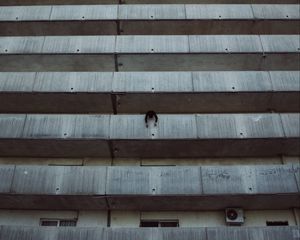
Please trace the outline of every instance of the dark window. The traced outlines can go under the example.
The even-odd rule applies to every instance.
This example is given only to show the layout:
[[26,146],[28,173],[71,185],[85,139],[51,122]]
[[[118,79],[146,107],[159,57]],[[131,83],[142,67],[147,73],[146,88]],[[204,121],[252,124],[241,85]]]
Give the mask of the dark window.
[[177,220],[141,220],[140,227],[179,227],[179,221]]
[[288,224],[289,226],[288,221],[267,221],[266,224],[268,226],[288,226]]
[[157,221],[141,221],[140,226],[141,227],[158,227],[159,226],[159,222]]
[[164,221],[160,222],[160,227],[179,227],[179,222],[177,221]]
[[40,225],[43,226],[57,226],[58,225],[58,221],[56,220],[41,220]]
[[63,227],[72,226],[76,226],[77,222],[75,219],[69,219],[71,220],[67,219],[41,219],[40,221],[40,225],[43,226],[53,226],[58,227],[56,226]]

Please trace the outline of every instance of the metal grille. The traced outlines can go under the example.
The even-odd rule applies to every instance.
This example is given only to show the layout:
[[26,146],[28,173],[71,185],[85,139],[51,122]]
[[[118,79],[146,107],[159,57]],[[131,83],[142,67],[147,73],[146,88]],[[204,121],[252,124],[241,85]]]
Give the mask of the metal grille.
[[179,227],[179,221],[177,220],[141,220],[140,227]]
[[60,220],[59,226],[63,227],[72,226],[76,226],[76,220]]

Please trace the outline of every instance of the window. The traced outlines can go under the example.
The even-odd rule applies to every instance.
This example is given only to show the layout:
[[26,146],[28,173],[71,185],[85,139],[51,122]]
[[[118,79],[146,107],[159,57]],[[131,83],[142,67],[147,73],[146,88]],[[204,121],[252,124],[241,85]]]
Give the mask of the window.
[[41,226],[58,226],[58,221],[56,220],[41,220],[40,223]]
[[266,225],[269,226],[288,226],[288,224],[289,226],[288,221],[266,221]]
[[66,226],[76,226],[76,222],[77,224],[76,220],[60,220],[59,222],[59,226],[65,227]]
[[48,226],[63,227],[72,226],[76,226],[77,222],[77,220],[73,219],[40,219],[40,226]]
[[141,220],[140,225],[140,227],[179,227],[179,221],[177,220]]

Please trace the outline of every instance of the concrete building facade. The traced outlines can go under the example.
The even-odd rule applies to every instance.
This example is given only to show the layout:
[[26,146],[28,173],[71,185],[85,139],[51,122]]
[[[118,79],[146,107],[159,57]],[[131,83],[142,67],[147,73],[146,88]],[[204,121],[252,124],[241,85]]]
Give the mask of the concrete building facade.
[[300,6],[297,0],[110,0],[0,0],[0,240],[221,240],[300,240],[300,37]]

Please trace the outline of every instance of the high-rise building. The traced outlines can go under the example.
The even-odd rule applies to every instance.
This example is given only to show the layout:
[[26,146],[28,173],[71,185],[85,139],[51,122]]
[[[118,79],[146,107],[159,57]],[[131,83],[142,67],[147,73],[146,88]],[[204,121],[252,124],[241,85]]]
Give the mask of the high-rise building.
[[300,59],[300,10],[298,0],[76,0],[0,0],[0,240],[295,240],[300,238]]

